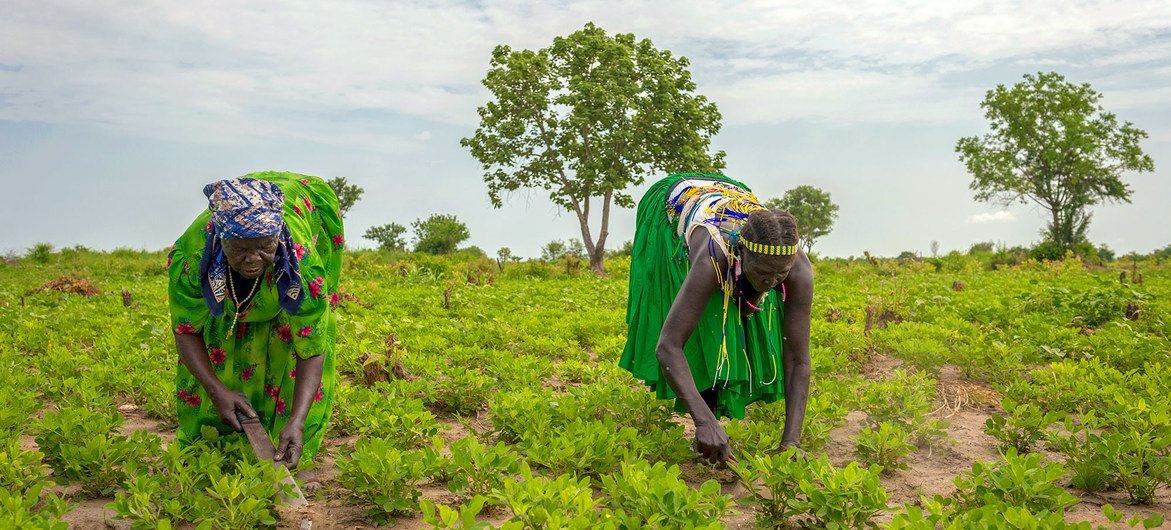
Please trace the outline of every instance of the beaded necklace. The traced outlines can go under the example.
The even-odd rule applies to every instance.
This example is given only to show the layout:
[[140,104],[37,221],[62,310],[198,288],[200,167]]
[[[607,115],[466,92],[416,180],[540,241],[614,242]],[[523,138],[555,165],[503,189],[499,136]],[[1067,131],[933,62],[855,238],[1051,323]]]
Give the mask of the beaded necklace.
[[228,328],[224,340],[228,340],[236,328],[240,314],[245,313],[249,310],[254,296],[261,281],[263,274],[255,279],[247,296],[241,301],[234,286],[234,275],[233,271],[229,271],[228,276],[230,293],[235,306],[232,323]]

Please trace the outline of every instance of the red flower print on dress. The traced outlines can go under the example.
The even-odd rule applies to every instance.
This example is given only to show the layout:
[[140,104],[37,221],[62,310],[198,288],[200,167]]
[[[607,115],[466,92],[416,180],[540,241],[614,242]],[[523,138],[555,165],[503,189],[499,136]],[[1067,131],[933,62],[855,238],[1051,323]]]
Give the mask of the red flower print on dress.
[[302,200],[306,208],[306,211],[310,212],[314,211],[314,207],[307,197],[306,198],[302,197]]
[[286,402],[282,399],[278,397],[276,400],[276,414],[284,414],[286,409]]
[[297,260],[301,261],[308,252],[304,246],[299,243],[294,243],[294,250]]
[[190,393],[186,398],[186,402],[189,406],[196,407],[201,404],[201,399],[199,395],[194,393]]
[[175,332],[179,334],[193,334],[197,332],[194,327],[187,323],[181,323],[176,326]]
[[323,398],[323,388],[319,386],[319,389],[316,394],[314,398],[314,402],[320,402]]
[[340,248],[344,243],[344,239],[343,235],[339,234],[333,236],[333,245]]
[[271,385],[266,384],[264,389],[265,395],[275,399],[279,395],[279,390],[275,387]]
[[[246,332],[247,328],[247,322],[240,322],[237,324],[236,335],[236,339],[242,338]],[[246,316],[247,312],[241,313],[241,318]]]
[[338,293],[334,293],[330,294],[329,300],[331,309],[335,309],[336,310],[339,304],[340,299]]
[[249,381],[254,373],[254,366],[249,366],[242,371],[241,378],[244,381]]
[[281,338],[281,341],[286,342],[293,340],[293,330],[286,324],[276,329],[277,336]]
[[308,179],[300,179],[300,182],[305,185],[309,185],[309,183]]
[[308,283],[308,289],[310,293],[312,299],[316,299],[320,297],[324,281],[321,276],[316,277]]
[[216,365],[220,365],[224,363],[226,359],[226,352],[222,348],[214,347],[209,350],[209,357],[212,363]]
[[312,334],[313,330],[312,330],[311,326],[305,326],[299,331],[299,335],[302,337],[308,337]]
[[290,379],[296,379],[296,374],[297,372],[295,368],[290,371]]
[[293,205],[293,209],[296,214],[301,215],[302,213],[301,209],[297,205]]
[[188,395],[188,394],[186,389],[179,389],[178,392],[178,397],[181,399],[186,400]]

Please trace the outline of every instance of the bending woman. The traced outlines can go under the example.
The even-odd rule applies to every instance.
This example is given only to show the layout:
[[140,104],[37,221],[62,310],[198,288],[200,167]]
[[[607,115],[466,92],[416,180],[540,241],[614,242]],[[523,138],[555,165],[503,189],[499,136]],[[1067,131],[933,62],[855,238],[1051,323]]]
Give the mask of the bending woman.
[[169,304],[179,359],[176,396],[180,427],[176,437],[182,445],[198,438],[206,425],[224,432],[242,429],[235,416],[236,409],[259,419],[276,443],[276,459],[291,468],[311,460],[320,447],[330,414],[337,377],[334,362],[337,294],[344,238],[337,199],[330,187],[319,178],[288,173],[266,172],[212,183],[203,188],[210,204],[177,241],[169,257]]
[[765,209],[745,185],[720,175],[688,174],[667,177],[654,184],[639,202],[631,268],[627,317],[628,337],[620,365],[650,386],[660,399],[675,399],[676,412],[689,412],[696,425],[696,450],[712,462],[732,459],[727,437],[718,421],[721,416],[743,418],[748,404],[758,401],[773,402],[786,397],[786,414],[781,446],[794,447],[799,445],[809,386],[809,334],[814,275],[808,258],[799,250],[796,220],[786,211]]

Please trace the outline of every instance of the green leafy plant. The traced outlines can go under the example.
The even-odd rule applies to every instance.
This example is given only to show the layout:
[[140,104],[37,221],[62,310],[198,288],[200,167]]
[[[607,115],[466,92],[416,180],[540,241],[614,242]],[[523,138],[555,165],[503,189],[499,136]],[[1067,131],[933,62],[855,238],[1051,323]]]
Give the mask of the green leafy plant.
[[518,446],[529,460],[544,467],[557,474],[573,471],[587,476],[597,476],[612,471],[624,460],[640,456],[637,430],[628,427],[622,428],[603,422],[578,419],[556,427],[543,427],[526,432]]
[[[1133,528],[1142,525],[1143,528],[1148,529],[1161,527],[1165,521],[1165,517],[1158,513],[1153,513],[1144,518],[1141,514],[1136,514],[1126,521],[1127,525]],[[1123,513],[1117,510],[1110,504],[1106,504],[1102,506],[1103,513],[1109,522],[1117,524],[1122,522],[1125,517]]]
[[[514,514],[512,521],[522,523],[524,528],[538,530],[567,529],[584,530],[592,528],[601,528],[607,515],[595,510],[600,501],[594,497],[588,478],[577,478],[571,475],[560,475],[555,478],[547,478],[533,475],[524,467],[521,480],[509,478],[504,483],[500,501],[509,507]],[[618,527],[611,522],[610,528]]]
[[903,429],[888,423],[882,423],[877,430],[865,427],[857,434],[855,454],[863,464],[882,466],[882,474],[890,474],[901,469],[910,469],[904,460],[914,449],[914,445],[909,442],[907,434]]
[[470,499],[467,503],[456,510],[444,505],[437,505],[426,499],[421,500],[419,504],[423,515],[423,521],[436,529],[455,530],[484,530],[493,529],[492,525],[484,522],[478,522],[474,519],[483,509],[488,499],[482,496],[477,496]]
[[479,411],[487,401],[493,390],[493,385],[491,379],[476,370],[464,369],[450,370],[445,376],[440,378],[436,387],[434,397],[436,406],[445,411],[459,415],[465,415],[474,414]]
[[486,446],[474,436],[468,436],[455,442],[451,447],[451,460],[455,468],[447,485],[452,492],[461,493],[472,497],[485,496],[498,491],[506,478],[518,472],[521,464],[520,458],[503,443],[498,443],[492,446]]
[[1064,414],[1059,411],[1051,411],[1044,414],[1037,406],[1030,404],[1018,404],[1010,399],[1005,399],[1001,403],[1007,414],[993,416],[986,420],[984,432],[997,439],[1001,443],[997,446],[1003,451],[1013,447],[1019,454],[1029,453],[1034,448],[1035,444],[1044,437],[1049,426],[1062,420]]
[[[758,504],[757,523],[763,527],[785,527],[799,520],[812,527],[825,528],[856,528],[877,527],[872,518],[886,509],[887,493],[880,483],[878,466],[864,468],[853,462],[842,468],[835,468],[824,455],[816,459],[806,460],[800,457],[796,450],[789,450],[779,455],[749,457],[745,462],[734,467],[750,493],[749,501]],[[757,482],[763,485],[763,492],[756,487]]]
[[351,499],[360,504],[372,505],[366,513],[374,522],[385,523],[394,517],[409,514],[414,511],[421,493],[418,487],[425,479],[426,473],[420,452],[402,451],[397,442],[376,438],[365,438],[358,441],[349,457],[338,461],[339,481],[350,493]]
[[1061,511],[1079,502],[1077,498],[1069,494],[1057,484],[1066,472],[1061,464],[1044,462],[1039,454],[1019,455],[1014,448],[1003,454],[1003,460],[993,463],[978,462],[973,465],[971,471],[955,479],[957,503],[965,510],[1001,503],[1011,506],[1026,508],[1034,512],[1048,511],[1053,512]]
[[652,465],[642,460],[622,463],[620,473],[601,477],[601,490],[608,497],[607,506],[612,509],[617,523],[626,528],[650,527],[655,528],[722,528],[721,517],[727,513],[732,498],[721,494],[719,482],[708,480],[697,488],[692,488],[680,478],[680,472],[677,466],[668,466],[661,462]]
[[39,484],[23,491],[0,488],[0,527],[7,528],[12,528],[50,530],[66,530],[70,526],[59,519],[72,507],[59,496],[52,494],[42,495],[43,484]]

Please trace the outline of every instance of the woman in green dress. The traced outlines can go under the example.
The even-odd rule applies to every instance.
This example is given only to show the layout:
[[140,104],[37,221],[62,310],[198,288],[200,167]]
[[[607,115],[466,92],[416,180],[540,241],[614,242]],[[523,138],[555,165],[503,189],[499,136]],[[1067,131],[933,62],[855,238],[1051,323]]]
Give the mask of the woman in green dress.
[[177,241],[168,258],[170,311],[179,357],[176,394],[179,422],[177,439],[182,445],[200,437],[204,428],[211,427],[224,432],[240,429],[235,410],[259,419],[276,443],[276,459],[291,468],[310,462],[321,445],[331,411],[337,376],[334,361],[339,278],[344,239],[337,198],[329,186],[317,177],[278,172],[264,172],[216,182],[203,188],[210,204]]
[[807,257],[799,250],[796,220],[787,212],[764,208],[746,185],[720,175],[686,174],[669,176],[654,184],[639,202],[630,276],[627,320],[628,337],[620,365],[645,382],[662,399],[675,399],[676,411],[690,413],[696,425],[695,450],[712,461],[732,460],[728,439],[718,421],[720,416],[743,418],[748,403],[786,399],[786,414],[781,446],[798,447],[806,405],[810,373],[809,336],[814,273]]

